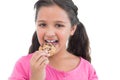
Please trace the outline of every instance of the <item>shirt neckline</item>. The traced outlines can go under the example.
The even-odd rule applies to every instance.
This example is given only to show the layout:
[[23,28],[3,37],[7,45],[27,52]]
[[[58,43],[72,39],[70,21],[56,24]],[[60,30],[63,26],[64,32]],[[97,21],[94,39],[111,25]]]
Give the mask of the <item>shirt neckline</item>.
[[54,68],[50,65],[48,63],[47,67],[54,71],[58,73],[68,74],[72,73],[77,70],[81,67],[82,61],[83,60],[81,56],[80,59],[80,61],[78,65],[76,66],[77,67],[69,71],[62,71]]

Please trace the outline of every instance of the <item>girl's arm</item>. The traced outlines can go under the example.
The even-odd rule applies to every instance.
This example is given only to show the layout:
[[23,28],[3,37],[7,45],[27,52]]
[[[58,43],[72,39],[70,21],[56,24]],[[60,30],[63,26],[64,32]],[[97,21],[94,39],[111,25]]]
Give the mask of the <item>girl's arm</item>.
[[27,77],[28,76],[26,72],[27,70],[27,66],[25,70],[25,66],[28,64],[25,64],[24,57],[23,57],[21,58],[17,61],[15,65],[12,73],[8,80],[28,80]]

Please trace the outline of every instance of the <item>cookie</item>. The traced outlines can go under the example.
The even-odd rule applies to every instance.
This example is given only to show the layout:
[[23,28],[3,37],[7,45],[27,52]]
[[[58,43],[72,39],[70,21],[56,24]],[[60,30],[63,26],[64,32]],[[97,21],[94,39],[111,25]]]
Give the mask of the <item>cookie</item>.
[[48,54],[50,54],[50,56],[54,55],[54,54],[56,50],[55,46],[53,44],[49,43],[46,43],[42,45],[39,47],[39,50],[48,51]]

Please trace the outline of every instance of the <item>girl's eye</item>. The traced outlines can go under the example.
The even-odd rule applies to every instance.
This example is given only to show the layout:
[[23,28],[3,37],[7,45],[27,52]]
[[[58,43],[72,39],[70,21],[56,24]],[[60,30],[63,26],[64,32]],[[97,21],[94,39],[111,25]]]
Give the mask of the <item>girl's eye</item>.
[[37,26],[41,27],[45,27],[48,26],[44,23],[42,23]]
[[56,24],[56,27],[60,28],[58,27],[64,27],[64,25],[60,24]]

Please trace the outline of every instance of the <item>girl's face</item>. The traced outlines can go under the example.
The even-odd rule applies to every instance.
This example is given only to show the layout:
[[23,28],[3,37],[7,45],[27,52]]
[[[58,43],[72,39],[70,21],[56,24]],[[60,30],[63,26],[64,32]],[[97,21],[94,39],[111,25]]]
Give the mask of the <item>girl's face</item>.
[[73,35],[76,28],[76,26],[72,27],[71,28],[71,24],[67,14],[64,10],[56,5],[52,6],[45,7],[45,6],[40,8],[40,10],[38,12],[37,18],[36,21],[37,30],[36,28],[38,40],[40,44],[49,43],[50,43],[54,44],[57,50],[56,52],[62,51],[66,50],[66,43],[70,35]]

